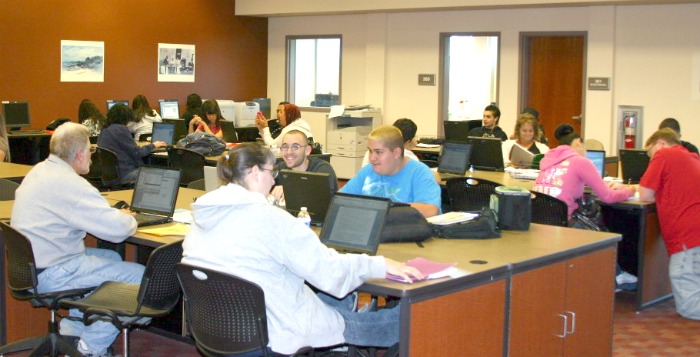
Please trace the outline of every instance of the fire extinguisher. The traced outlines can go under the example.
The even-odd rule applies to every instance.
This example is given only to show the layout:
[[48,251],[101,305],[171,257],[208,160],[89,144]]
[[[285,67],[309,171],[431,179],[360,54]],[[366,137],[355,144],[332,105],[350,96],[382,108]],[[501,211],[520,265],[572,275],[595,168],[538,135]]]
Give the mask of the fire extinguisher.
[[636,130],[637,120],[636,116],[632,115],[627,115],[624,119],[624,145],[625,149],[634,149],[636,145]]

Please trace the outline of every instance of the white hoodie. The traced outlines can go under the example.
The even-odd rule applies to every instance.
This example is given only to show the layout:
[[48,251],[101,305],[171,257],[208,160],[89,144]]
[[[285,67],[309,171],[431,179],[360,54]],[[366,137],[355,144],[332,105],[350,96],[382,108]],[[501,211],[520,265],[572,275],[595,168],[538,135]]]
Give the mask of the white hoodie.
[[304,346],[328,346],[343,343],[344,320],[338,312],[321,301],[304,282],[337,297],[343,297],[369,279],[385,277],[386,267],[383,257],[371,257],[364,255],[339,254],[334,250],[324,246],[313,231],[287,212],[268,203],[267,198],[260,193],[252,192],[236,184],[229,184],[202,196],[192,205],[194,222],[183,244],[183,262],[189,264],[213,269],[249,280],[261,286],[265,294],[268,323],[269,346],[276,353],[290,354]]

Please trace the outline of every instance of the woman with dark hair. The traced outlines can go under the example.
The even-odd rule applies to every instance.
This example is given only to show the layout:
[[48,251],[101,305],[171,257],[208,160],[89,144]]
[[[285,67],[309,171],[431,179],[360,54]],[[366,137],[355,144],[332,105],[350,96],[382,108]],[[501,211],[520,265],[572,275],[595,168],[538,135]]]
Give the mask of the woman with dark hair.
[[146,97],[143,95],[138,95],[132,100],[133,120],[127,124],[127,126],[133,135],[134,140],[138,141],[142,134],[148,134],[152,133],[153,125],[154,122],[162,122],[162,118],[160,116],[155,110],[151,108]]
[[[635,187],[612,182],[610,185],[606,184],[591,161],[585,157],[585,148],[582,140],[571,125],[561,124],[555,129],[555,135],[559,145],[546,153],[540,162],[540,172],[535,183],[534,190],[557,198],[565,202],[568,207],[568,215],[570,220],[573,212],[579,207],[577,201],[584,196],[584,186],[590,187],[601,201],[608,203],[621,202],[634,195],[636,191]],[[574,226],[575,222],[570,221],[570,225]]]
[[0,162],[11,162],[11,158],[8,138],[7,137],[6,125],[4,117],[0,112]]
[[101,131],[97,141],[97,145],[115,152],[118,159],[121,183],[134,182],[138,177],[139,168],[143,165],[142,158],[148,156],[154,148],[168,145],[162,141],[157,141],[144,146],[139,147],[132,138],[129,130],[127,124],[133,122],[134,115],[132,110],[124,104],[116,104],[108,111],[106,125]]
[[80,123],[87,127],[90,131],[90,136],[93,137],[99,136],[101,130],[105,125],[106,121],[106,117],[102,114],[94,103],[89,99],[83,99],[79,105],[79,109],[78,118]]
[[278,137],[277,138],[273,138],[270,132],[268,121],[261,112],[258,112],[256,120],[256,126],[258,127],[260,135],[266,145],[280,147],[284,137],[290,130],[297,130],[302,132],[309,138],[313,137],[309,123],[302,119],[301,116],[300,108],[293,104],[284,104],[284,111],[282,114],[278,109],[279,123],[283,128]]
[[189,127],[189,122],[196,116],[201,116],[202,101],[201,97],[197,93],[193,93],[189,95],[187,95],[186,110],[182,117],[185,121],[186,127],[190,128]]
[[[183,263],[212,269],[254,282],[264,290],[268,320],[269,348],[275,353],[290,354],[304,346],[322,347],[345,343],[363,346],[392,346],[399,341],[399,307],[381,309],[377,311],[361,313],[351,311],[355,301],[352,292],[367,279],[383,279],[388,274],[396,274],[406,279],[421,276],[419,271],[388,258],[358,254],[341,254],[322,244],[315,233],[306,225],[285,211],[268,202],[268,196],[277,175],[274,155],[267,147],[254,143],[241,143],[220,158],[217,165],[218,177],[225,185],[200,197],[192,204],[193,224],[183,243]],[[310,284],[321,292],[314,293]]]
[[190,134],[196,132],[205,132],[216,136],[221,139],[223,138],[223,133],[221,129],[221,121],[225,120],[222,116],[220,108],[218,104],[215,100],[207,100],[202,105],[201,110],[201,114],[207,118],[203,120],[199,115],[195,115],[190,122],[188,132]]

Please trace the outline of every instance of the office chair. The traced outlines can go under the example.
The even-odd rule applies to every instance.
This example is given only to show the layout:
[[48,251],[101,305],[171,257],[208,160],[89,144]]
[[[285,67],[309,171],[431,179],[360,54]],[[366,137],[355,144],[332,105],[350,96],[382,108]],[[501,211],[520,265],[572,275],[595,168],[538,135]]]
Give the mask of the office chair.
[[67,122],[70,122],[71,120],[67,118],[61,118],[57,119],[48,124],[45,130],[49,130],[53,131],[55,130],[61,125]]
[[502,185],[498,183],[483,179],[463,177],[451,178],[446,180],[447,191],[450,201],[450,206],[453,211],[480,211],[482,208],[490,206],[490,196],[495,192],[495,188]]
[[[265,356],[273,356],[273,352],[266,347],[269,341],[268,334],[264,292],[257,284],[231,275],[208,269],[180,263],[177,267],[177,276],[182,288],[184,305],[189,329],[201,354],[208,357],[216,357],[247,353],[258,352]],[[309,347],[303,347],[292,356],[313,356],[313,350]]]
[[323,153],[321,154],[311,154],[307,156],[310,158],[314,158],[326,161],[326,162],[330,163],[331,158],[332,154],[331,153],[327,153],[323,154]]
[[0,201],[6,201],[15,199],[15,192],[19,185],[19,184],[13,181],[6,179],[0,179]]
[[149,139],[152,135],[152,133],[145,133],[140,135],[139,136],[138,141],[140,142],[144,142],[149,141]]
[[101,147],[97,147],[96,151],[99,162],[100,179],[102,188],[110,189],[117,188],[117,189],[121,188],[121,178],[120,176],[118,159],[116,153],[108,149]]
[[200,180],[191,181],[187,186],[187,188],[195,189],[204,191],[205,189],[205,180],[203,179],[198,179]]
[[531,222],[534,223],[567,227],[568,225],[568,209],[566,203],[552,196],[534,191],[530,191],[534,197],[531,202]]
[[36,293],[38,282],[35,259],[30,241],[22,234],[4,222],[0,222],[6,249],[7,286],[10,293],[15,299],[22,301],[28,301],[35,307],[44,307],[50,311],[50,318],[48,326],[48,335],[30,338],[14,342],[0,347],[0,355],[33,349],[30,356],[48,355],[53,356],[63,355],[82,356],[75,347],[75,341],[59,334],[59,322],[56,317],[69,318],[58,313],[60,303],[67,299],[81,298],[95,288],[65,290],[45,293]]
[[175,272],[176,265],[182,259],[182,239],[175,242],[157,247],[150,255],[142,280],[140,284],[134,284],[109,281],[103,283],[91,294],[81,300],[61,302],[61,307],[69,309],[76,308],[84,313],[83,320],[85,326],[99,320],[111,322],[116,327],[122,331],[122,335],[124,350],[124,357],[128,357],[129,350],[128,333],[132,326],[148,324],[150,318],[166,315],[176,306],[180,298],[180,289]]
[[170,167],[179,168],[182,172],[180,184],[186,187],[190,182],[204,178],[204,168],[206,161],[205,156],[192,150],[176,147],[168,148],[168,156],[170,164]]
[[599,140],[593,139],[586,139],[584,143],[585,148],[588,150],[600,150],[600,151],[604,150],[604,145]]
[[438,161],[434,160],[429,160],[427,159],[423,160],[423,159],[419,161],[425,164],[430,168],[434,168],[438,167]]

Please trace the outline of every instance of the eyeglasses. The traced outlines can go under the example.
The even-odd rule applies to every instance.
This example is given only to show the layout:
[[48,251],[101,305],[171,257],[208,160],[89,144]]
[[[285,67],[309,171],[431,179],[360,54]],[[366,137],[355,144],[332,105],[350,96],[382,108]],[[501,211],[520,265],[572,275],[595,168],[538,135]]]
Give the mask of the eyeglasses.
[[261,170],[266,171],[270,171],[272,178],[275,179],[277,178],[279,172],[277,168],[276,167],[272,169],[268,169],[260,167]]
[[287,151],[292,150],[290,151],[295,152],[302,148],[308,146],[306,145],[292,144],[291,146],[286,144],[285,144],[280,147],[281,152],[282,151]]

